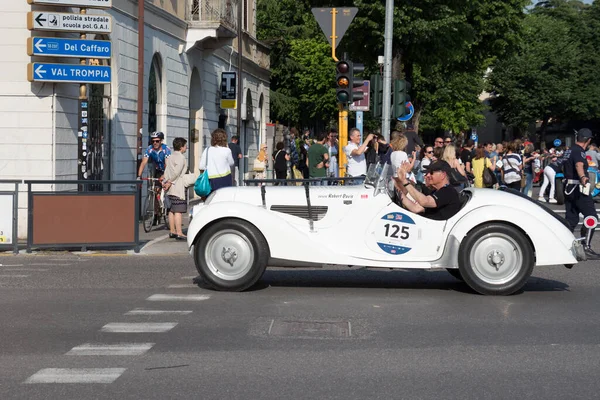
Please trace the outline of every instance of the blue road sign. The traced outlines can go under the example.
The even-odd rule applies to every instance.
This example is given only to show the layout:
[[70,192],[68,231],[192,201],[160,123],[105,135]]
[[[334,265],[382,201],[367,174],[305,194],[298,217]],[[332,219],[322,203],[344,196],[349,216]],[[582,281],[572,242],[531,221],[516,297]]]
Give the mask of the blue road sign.
[[77,83],[92,83],[101,84],[110,83],[111,79],[111,66],[93,66],[70,64],[36,63],[30,63],[28,66],[28,80],[32,82],[54,82]]
[[111,56],[111,42],[109,41],[72,39],[64,38],[34,37],[28,39],[27,45],[28,47],[28,55],[33,56],[51,56],[64,57],[109,59]]
[[561,140],[557,138],[558,139],[555,139],[553,143],[555,147],[557,147],[561,146],[562,142]]
[[409,113],[402,117],[397,118],[399,122],[400,121],[402,122],[409,121],[414,115],[414,107],[411,102],[406,102],[405,106],[409,111]]
[[470,138],[474,141],[476,142],[478,141],[478,137],[477,133],[472,133]]

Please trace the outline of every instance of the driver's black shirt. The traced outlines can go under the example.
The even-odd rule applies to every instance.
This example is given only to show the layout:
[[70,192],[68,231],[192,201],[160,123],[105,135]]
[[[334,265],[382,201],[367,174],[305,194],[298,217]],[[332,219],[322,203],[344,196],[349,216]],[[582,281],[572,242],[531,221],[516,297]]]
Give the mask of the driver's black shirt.
[[571,149],[567,150],[563,156],[565,160],[563,164],[565,176],[566,179],[580,180],[575,166],[579,162],[583,162],[583,167],[584,173],[587,177],[588,165],[586,156],[585,151],[580,145],[574,144]]
[[433,208],[425,208],[424,217],[434,220],[446,220],[457,214],[461,207],[459,195],[456,189],[449,185],[446,185],[440,189],[432,192],[431,196],[435,199],[437,207]]

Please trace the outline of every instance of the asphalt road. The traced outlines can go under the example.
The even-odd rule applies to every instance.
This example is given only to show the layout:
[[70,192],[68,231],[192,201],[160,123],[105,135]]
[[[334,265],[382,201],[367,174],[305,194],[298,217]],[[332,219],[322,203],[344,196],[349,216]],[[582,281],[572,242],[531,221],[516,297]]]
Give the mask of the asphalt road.
[[189,257],[112,256],[92,257],[64,255],[0,256],[0,399],[462,399],[597,399],[600,385],[600,263],[584,262],[570,271],[561,266],[537,268],[523,292],[507,297],[479,296],[444,271],[381,271],[361,269],[295,270],[270,269],[256,287],[245,293],[219,293],[191,285],[195,270]]

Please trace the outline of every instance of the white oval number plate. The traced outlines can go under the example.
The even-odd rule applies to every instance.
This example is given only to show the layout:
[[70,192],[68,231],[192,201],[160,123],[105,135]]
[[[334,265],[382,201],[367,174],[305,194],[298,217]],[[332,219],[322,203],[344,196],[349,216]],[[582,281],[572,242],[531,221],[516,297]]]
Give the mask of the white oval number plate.
[[417,232],[416,225],[413,219],[405,214],[397,212],[393,212],[385,215],[381,218],[380,222],[377,226],[375,233],[375,238],[380,249],[389,254],[398,255],[404,254],[410,251],[414,246],[417,236]]

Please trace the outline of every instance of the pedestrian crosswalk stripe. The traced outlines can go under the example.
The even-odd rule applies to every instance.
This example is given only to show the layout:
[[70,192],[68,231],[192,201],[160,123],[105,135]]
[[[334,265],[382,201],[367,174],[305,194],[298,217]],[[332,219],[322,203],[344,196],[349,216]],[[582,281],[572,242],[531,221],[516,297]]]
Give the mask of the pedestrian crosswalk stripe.
[[131,343],[109,344],[96,344],[87,343],[75,347],[65,354],[70,355],[85,356],[89,355],[96,356],[132,356],[144,354],[154,346],[154,343]]
[[30,276],[30,275],[12,274],[2,274],[1,276],[0,274],[0,278],[25,278]]
[[101,329],[102,332],[122,333],[155,333],[166,332],[174,328],[178,323],[111,323],[104,325]]
[[169,285],[168,288],[198,288],[198,285],[194,284],[171,284],[173,285]]
[[195,294],[183,295],[161,294],[154,294],[145,300],[152,301],[200,301],[207,300],[211,297],[208,295],[201,295]]
[[27,379],[25,383],[29,384],[44,383],[112,383],[125,372],[126,368],[84,368],[80,369],[60,368],[47,368],[39,371]]
[[139,309],[140,308],[129,311],[123,315],[156,315],[175,314],[182,315],[191,314],[192,312],[193,311],[181,310],[155,310]]
[[183,276],[185,277],[181,277],[180,279],[185,280],[192,280],[198,276]]

